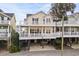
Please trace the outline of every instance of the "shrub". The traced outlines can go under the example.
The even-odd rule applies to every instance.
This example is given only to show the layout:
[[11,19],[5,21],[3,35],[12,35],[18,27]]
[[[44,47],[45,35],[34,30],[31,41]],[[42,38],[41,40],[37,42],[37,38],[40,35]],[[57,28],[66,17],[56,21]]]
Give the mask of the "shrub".
[[10,46],[9,51],[10,53],[14,53],[20,51],[17,47],[13,45],[14,46]]
[[17,32],[13,31],[11,34],[11,46],[9,48],[9,52],[12,53],[20,51],[19,42],[19,34]]
[[61,49],[61,39],[58,39],[54,40],[54,45],[56,49]]

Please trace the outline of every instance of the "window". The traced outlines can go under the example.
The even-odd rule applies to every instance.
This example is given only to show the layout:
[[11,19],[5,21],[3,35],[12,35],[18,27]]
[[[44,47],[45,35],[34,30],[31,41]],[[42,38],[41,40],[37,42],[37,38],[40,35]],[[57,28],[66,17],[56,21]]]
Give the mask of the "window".
[[9,16],[7,19],[8,20],[10,20]]
[[38,29],[30,29],[30,33],[41,33],[41,30],[37,28]]
[[38,24],[38,18],[32,18],[32,24]]
[[50,32],[49,28],[47,31],[46,29],[46,33],[49,34]]
[[74,28],[72,26],[71,31],[72,32],[74,32]]
[[4,17],[4,20],[7,20],[7,17]]
[[70,28],[66,27],[64,29],[65,32],[68,32],[68,29]]
[[51,23],[50,18],[46,18],[46,23],[50,23],[50,21]]
[[1,20],[4,20],[4,17],[2,15]]
[[43,24],[45,24],[45,19],[43,19]]
[[45,29],[43,29],[43,33],[45,33]]

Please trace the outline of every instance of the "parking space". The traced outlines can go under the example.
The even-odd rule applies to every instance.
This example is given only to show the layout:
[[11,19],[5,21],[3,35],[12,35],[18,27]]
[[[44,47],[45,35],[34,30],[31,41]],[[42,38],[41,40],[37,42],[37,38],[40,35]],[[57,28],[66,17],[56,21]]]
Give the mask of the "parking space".
[[43,51],[52,50],[56,50],[53,46],[49,45],[39,46],[41,45],[38,44],[30,46],[30,50],[28,51]]

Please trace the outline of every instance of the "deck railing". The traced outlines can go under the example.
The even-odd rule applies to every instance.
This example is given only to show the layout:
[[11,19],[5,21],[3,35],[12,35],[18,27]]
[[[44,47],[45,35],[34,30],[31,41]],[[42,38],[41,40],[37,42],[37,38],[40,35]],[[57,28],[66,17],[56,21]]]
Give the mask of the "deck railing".
[[2,38],[7,37],[8,37],[9,33],[8,35],[8,29],[0,29],[0,38],[4,37]]
[[[64,24],[78,24],[78,22],[76,21],[71,21],[73,22],[68,21],[64,21]],[[62,25],[62,21],[58,22],[57,21],[57,25]]]
[[9,21],[5,20],[0,20],[0,24],[9,24]]
[[4,37],[2,38],[7,37],[8,37],[8,32],[0,32],[0,38]]
[[8,29],[0,29],[0,32],[8,32]]
[[[29,33],[20,33],[20,37],[61,37],[62,33],[63,32],[57,32],[55,33],[47,34],[35,33],[30,33],[30,35],[27,34]],[[79,32],[64,32],[64,35],[79,35]]]

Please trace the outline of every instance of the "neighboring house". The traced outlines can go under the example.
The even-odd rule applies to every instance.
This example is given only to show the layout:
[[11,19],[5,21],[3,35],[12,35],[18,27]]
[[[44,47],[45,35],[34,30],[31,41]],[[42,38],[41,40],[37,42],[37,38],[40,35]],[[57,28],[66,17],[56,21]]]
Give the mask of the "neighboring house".
[[0,47],[2,45],[1,42],[2,42],[6,43],[4,44],[7,45],[9,38],[11,35],[10,35],[12,30],[16,30],[16,21],[14,13],[6,13],[0,9]]
[[[49,14],[47,14],[41,11],[35,14],[27,14],[27,15],[26,19],[25,19],[23,24],[19,23],[21,24],[18,26],[19,31],[18,31],[20,35],[20,41],[21,41],[27,42],[28,45],[28,42],[34,42],[37,41],[38,43],[39,40],[52,41],[52,40],[57,38],[61,38],[62,34],[62,21],[57,22],[57,23],[53,21],[55,19]],[[79,39],[79,13],[74,13],[74,15],[70,15],[68,16],[68,20],[64,21],[64,38],[67,39],[71,39],[72,41],[72,38],[74,42],[75,41]]]

